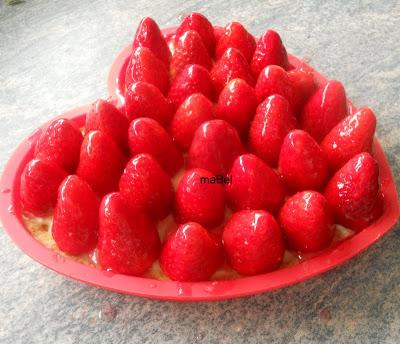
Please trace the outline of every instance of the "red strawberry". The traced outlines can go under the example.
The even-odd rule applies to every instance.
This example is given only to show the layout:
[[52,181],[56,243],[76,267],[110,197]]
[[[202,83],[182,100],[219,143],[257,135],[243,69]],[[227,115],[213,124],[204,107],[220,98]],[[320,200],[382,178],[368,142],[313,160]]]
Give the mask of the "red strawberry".
[[329,182],[325,189],[324,194],[328,202],[335,214],[339,223],[354,230],[360,230],[370,225],[382,215],[382,202],[379,181],[379,168],[377,163],[373,157],[368,153],[361,153],[350,160],[340,169],[336,173]]
[[279,95],[274,95],[269,97],[263,102],[258,107],[249,131],[249,145],[252,152],[272,166],[276,166],[278,159],[282,143],[288,132],[296,128],[297,124],[296,118],[294,116],[287,100]]
[[304,191],[296,194],[288,199],[280,211],[279,216],[279,220],[282,229],[291,248],[297,251],[306,252],[315,252],[327,247],[330,243],[333,237],[334,223],[333,215],[330,209],[327,201],[324,196],[317,192],[313,191]]
[[148,117],[157,121],[164,126],[169,123],[173,115],[173,109],[158,88],[146,82],[138,82],[131,85],[125,96],[125,107],[126,115],[129,121],[141,117]]
[[237,129],[240,135],[242,136],[246,135],[257,106],[257,101],[255,95],[254,89],[247,84],[243,79],[233,79],[228,83],[220,93],[216,109],[216,117],[225,120]]
[[221,248],[211,236],[204,227],[194,222],[190,222],[180,226],[175,233],[169,236],[163,247],[160,259],[160,263],[163,270],[172,280],[181,281],[204,281],[208,280],[221,264],[222,260]]
[[150,49],[156,57],[160,59],[167,67],[171,58],[171,54],[167,44],[156,22],[150,17],[147,17],[142,19],[136,31],[132,46],[132,52],[138,47],[146,47]]
[[128,163],[121,177],[119,187],[121,195],[126,199],[131,208],[137,209],[142,211],[145,210],[158,219],[164,218],[169,212],[172,204],[173,192],[171,181],[168,175],[154,158],[147,154],[139,154],[132,158]]
[[79,164],[77,170],[77,175],[87,182],[96,193],[103,194],[117,190],[119,179],[123,171],[127,161],[127,159],[110,137],[100,131],[90,131],[84,138],[81,148]]
[[238,272],[244,275],[254,275],[271,271],[278,268],[283,258],[285,248],[281,230],[278,225],[273,216],[267,212],[262,210],[243,210],[233,214],[233,215],[225,226],[223,233],[223,244],[229,261],[232,267]]
[[333,128],[322,141],[321,146],[327,157],[330,164],[335,170],[339,168],[352,157],[362,152],[370,152],[371,150],[376,124],[376,119],[372,110],[368,107],[364,107],[354,114],[346,117]]
[[160,241],[156,227],[145,213],[135,211],[128,207],[121,195],[116,192],[106,195],[103,199],[100,206],[99,217],[99,227],[98,252],[100,265],[106,270],[124,274],[139,276],[146,272],[157,258],[160,250]]
[[256,46],[256,42],[254,38],[240,23],[236,22],[231,22],[225,26],[224,31],[222,35],[218,41],[216,48],[216,60],[220,59],[225,52],[229,48],[235,48],[239,50],[243,55],[246,59],[248,63],[250,63]]
[[158,160],[163,167],[170,175],[174,175],[183,165],[183,158],[181,153],[177,148],[168,134],[160,124],[154,120],[149,118],[139,118],[131,122],[129,129],[128,138],[130,148],[132,156],[141,153],[147,153],[153,156],[157,160]]
[[70,175],[65,178],[58,190],[58,196],[57,203],[55,208],[52,229],[52,236],[61,251],[74,255],[78,255],[89,252],[96,246],[98,231],[98,218],[99,200],[88,184],[76,175]]
[[309,98],[304,107],[300,117],[301,127],[309,133],[317,142],[321,142],[328,132],[345,117],[347,116],[347,107],[345,91],[342,85],[339,81],[331,80],[325,86],[320,88]]
[[187,65],[180,74],[176,77],[171,86],[168,96],[169,100],[173,105],[176,109],[189,95],[196,93],[201,93],[211,100],[215,99],[214,98],[214,88],[210,76],[209,72],[203,67],[198,65]]
[[254,80],[251,74],[249,66],[246,59],[240,51],[234,48],[228,48],[224,53],[220,59],[215,63],[210,73],[217,94],[219,94],[226,84],[233,79],[240,78],[247,82],[250,86],[254,86]]
[[191,221],[196,222],[207,228],[211,228],[220,224],[224,218],[225,202],[224,187],[220,184],[210,183],[210,179],[215,176],[206,170],[198,169],[189,170],[184,174],[179,183],[177,188],[175,202],[175,208],[179,222],[183,223]]
[[190,147],[188,158],[190,168],[203,168],[215,174],[220,174],[225,175],[230,169],[236,157],[243,153],[243,147],[236,129],[223,120],[212,120],[202,124],[196,131]]
[[296,113],[300,113],[304,105],[308,98],[312,95],[315,90],[316,86],[314,81],[314,77],[313,72],[304,68],[299,68],[301,69],[296,69],[288,71],[287,74],[291,83],[293,87],[293,108]]
[[279,170],[285,183],[293,190],[319,190],[324,186],[326,181],[329,176],[329,171],[328,162],[322,150],[318,144],[307,132],[300,130],[292,130],[285,138],[282,145],[279,157]]
[[214,26],[214,35],[216,44],[218,44],[219,39],[221,38],[224,33],[224,31],[225,31],[223,27],[218,26]]
[[187,31],[180,36],[176,44],[174,53],[172,57],[170,69],[172,79],[176,77],[184,68],[187,65],[197,64],[204,67],[208,70],[212,67],[212,62],[207,50],[199,34],[195,31],[191,30],[192,31]]
[[276,212],[284,201],[285,193],[283,186],[279,177],[274,170],[253,154],[245,154],[238,157],[235,161],[230,172],[232,183],[226,185],[227,198],[230,205],[234,210],[251,209],[264,209],[272,212]]
[[51,208],[55,206],[57,198],[57,191],[60,184],[68,174],[62,168],[50,161],[32,159],[25,167],[21,175],[20,190],[21,203],[24,211],[32,214],[36,216],[42,216],[47,215]]
[[266,66],[271,65],[275,65],[280,66],[284,69],[287,69],[289,65],[288,60],[287,53],[285,48],[278,33],[272,30],[267,30],[259,39],[257,43],[251,63],[251,69],[256,77]]
[[188,97],[179,107],[170,125],[170,132],[176,143],[185,150],[188,150],[192,141],[195,132],[202,123],[214,118],[213,105],[210,100],[200,93],[195,93]]
[[83,138],[81,133],[72,121],[65,119],[58,119],[53,121],[41,135],[36,145],[35,153],[35,157],[39,159],[51,161],[57,164],[68,172],[72,172],[76,169],[79,159],[80,148]]

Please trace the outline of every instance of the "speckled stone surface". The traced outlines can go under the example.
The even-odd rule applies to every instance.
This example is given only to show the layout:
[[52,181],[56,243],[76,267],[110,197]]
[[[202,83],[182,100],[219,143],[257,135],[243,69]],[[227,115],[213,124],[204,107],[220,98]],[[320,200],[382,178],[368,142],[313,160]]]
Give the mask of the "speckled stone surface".
[[[399,184],[400,160],[400,63],[400,1],[341,1],[335,2],[303,1],[185,1],[132,1],[124,0],[92,1],[80,0],[62,1],[28,0],[22,4],[11,7],[0,4],[0,171],[18,142],[39,125],[58,113],[107,95],[105,80],[111,63],[121,48],[128,44],[141,17],[149,15],[154,17],[161,26],[175,25],[180,14],[195,10],[203,12],[216,24],[223,24],[232,19],[242,21],[253,34],[259,34],[269,26],[278,30],[290,52],[310,59],[312,65],[328,76],[343,81],[350,98],[359,106],[367,104],[377,111],[378,121],[377,135],[383,145]],[[400,229],[398,225],[388,236],[362,254],[339,268],[307,282],[281,290],[251,297],[214,303],[182,303],[160,302],[116,294],[74,282],[46,269],[23,254],[0,229],[0,343],[195,343],[400,343]]]

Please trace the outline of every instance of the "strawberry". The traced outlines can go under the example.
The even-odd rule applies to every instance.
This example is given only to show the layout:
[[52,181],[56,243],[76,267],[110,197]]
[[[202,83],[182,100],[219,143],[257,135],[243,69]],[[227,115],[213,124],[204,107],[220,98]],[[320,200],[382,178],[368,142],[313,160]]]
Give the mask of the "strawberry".
[[142,211],[146,211],[158,219],[164,218],[169,212],[172,204],[173,192],[171,181],[168,175],[154,158],[147,154],[139,154],[132,158],[128,163],[120,179],[119,188],[121,194],[127,201],[130,207]]
[[274,217],[267,212],[262,210],[243,210],[233,214],[225,226],[223,232],[223,243],[230,265],[239,273],[245,275],[254,275],[271,271],[278,268],[283,258],[285,248],[282,233]]
[[58,197],[54,212],[52,228],[52,236],[60,250],[72,255],[78,255],[89,252],[96,246],[98,231],[98,217],[99,201],[96,195],[85,181],[75,175],[68,175],[61,184],[58,190]]
[[255,95],[254,89],[247,84],[243,79],[233,79],[227,84],[221,92],[216,107],[216,117],[225,120],[237,129],[239,134],[242,136],[246,135],[257,106],[257,101]]
[[331,242],[333,237],[334,225],[333,215],[327,201],[323,195],[315,191],[304,191],[295,194],[289,198],[281,209],[279,215],[279,222],[289,245],[294,250],[304,252],[314,252],[326,248]]
[[293,87],[293,99],[292,103],[293,109],[296,114],[301,112],[304,105],[307,100],[314,92],[316,88],[313,72],[305,68],[301,67],[300,69],[291,70],[287,72],[288,77]]
[[321,144],[321,147],[325,153],[331,166],[336,170],[342,166],[352,157],[362,152],[370,152],[372,147],[373,138],[376,125],[376,119],[374,113],[369,107],[362,108],[354,114],[346,117],[333,128],[325,137]]
[[148,117],[158,121],[161,125],[166,126],[172,118],[173,114],[173,109],[158,88],[151,84],[144,82],[138,82],[132,84],[125,95],[125,107],[126,115],[129,121],[141,117]]
[[214,26],[214,34],[216,45],[218,44],[219,40],[222,36],[223,35],[225,30],[224,29],[223,27],[218,26]]
[[100,131],[90,131],[84,138],[81,148],[79,164],[77,170],[77,175],[87,182],[95,192],[97,192],[102,195],[109,192],[117,190],[119,179],[123,171],[127,161],[127,159],[118,147],[110,137]]
[[78,164],[80,148],[83,138],[81,133],[72,121],[65,119],[58,119],[53,121],[41,135],[37,142],[35,150],[35,157],[39,159],[51,161],[57,164],[68,172],[74,172]]
[[254,80],[251,74],[249,66],[246,59],[240,51],[234,48],[228,48],[221,57],[214,65],[210,73],[211,78],[213,82],[215,89],[218,95],[226,84],[233,79],[240,78],[247,82],[250,86],[254,86]]
[[150,17],[147,17],[142,19],[136,31],[132,46],[132,51],[135,51],[137,47],[146,47],[150,49],[156,57],[160,59],[168,67],[171,58],[171,54],[167,44],[156,22]]
[[236,157],[243,153],[243,147],[236,129],[223,120],[211,120],[202,124],[196,131],[189,150],[188,159],[189,166],[192,168],[203,168],[215,174],[220,174],[225,175],[230,169]]
[[174,116],[170,126],[170,133],[177,144],[184,150],[188,150],[192,141],[195,132],[202,123],[214,118],[213,105],[210,100],[200,93],[196,93],[189,96],[180,106]]
[[345,117],[347,116],[347,105],[345,91],[341,83],[335,80],[330,80],[324,87],[320,87],[308,100],[304,106],[303,110],[300,117],[300,123],[302,128],[307,131],[317,142],[321,142],[328,132]]
[[152,222],[146,213],[132,210],[118,192],[106,195],[103,199],[100,206],[99,215],[99,225],[98,252],[99,262],[103,269],[123,274],[139,276],[147,271],[158,257],[160,249],[160,241],[156,227]]
[[177,231],[168,237],[163,247],[160,258],[160,264],[163,270],[172,280],[181,281],[204,281],[208,280],[221,264],[222,260],[221,248],[202,225],[193,222],[189,222],[180,226]]
[[285,184],[293,190],[320,190],[325,184],[329,175],[329,169],[328,162],[322,150],[318,144],[307,132],[300,130],[293,130],[284,139],[280,152],[278,165]]
[[280,150],[283,141],[288,132],[296,128],[297,124],[296,118],[294,116],[287,100],[279,95],[271,95],[257,107],[256,113],[250,127],[249,134],[249,146],[251,151],[270,165],[275,166],[277,164]]
[[230,205],[235,211],[245,209],[264,209],[272,212],[276,212],[284,201],[285,193],[283,186],[279,177],[274,170],[253,154],[245,154],[238,157],[233,164],[230,174],[232,179],[232,183],[226,185],[227,198]]
[[67,172],[53,162],[36,159],[32,159],[25,167],[21,175],[20,188],[20,194],[22,206],[25,212],[31,213],[36,216],[43,216],[48,214],[51,208],[55,206],[57,198],[57,191],[60,184],[67,175]]
[[148,118],[139,118],[132,121],[129,128],[128,138],[131,154],[132,156],[141,153],[147,153],[153,156],[163,167],[170,175],[174,175],[183,165],[183,158],[181,153],[177,148],[164,128],[159,123],[152,119]]
[[272,65],[276,65],[281,67],[284,69],[288,69],[289,65],[286,49],[285,48],[278,33],[272,30],[267,30],[258,40],[252,59],[251,64],[251,68],[254,76],[258,76],[261,71],[267,66]]
[[239,50],[243,55],[246,59],[248,63],[250,63],[256,46],[256,42],[254,38],[240,23],[236,22],[231,22],[225,26],[224,31],[222,35],[218,41],[216,48],[216,60],[220,59],[225,52],[229,48],[235,48]]
[[375,159],[368,153],[364,152],[349,160],[344,166],[339,169],[328,183],[325,189],[324,194],[329,204],[333,210],[340,224],[354,230],[360,230],[370,225],[382,215],[382,203],[379,180],[379,168]]

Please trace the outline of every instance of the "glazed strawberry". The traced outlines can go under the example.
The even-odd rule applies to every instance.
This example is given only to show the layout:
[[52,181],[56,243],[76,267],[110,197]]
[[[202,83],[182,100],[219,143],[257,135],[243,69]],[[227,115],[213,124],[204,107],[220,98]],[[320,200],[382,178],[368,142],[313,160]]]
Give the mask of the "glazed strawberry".
[[202,123],[214,118],[213,105],[210,100],[200,93],[195,93],[188,97],[180,106],[174,116],[170,126],[170,132],[175,142],[184,150],[188,150],[192,141],[195,132]]
[[58,197],[54,213],[52,228],[52,236],[61,251],[74,255],[79,255],[91,251],[96,245],[98,233],[98,218],[99,200],[88,184],[76,175],[70,175],[65,178],[58,190]]
[[289,245],[294,250],[304,252],[313,252],[321,250],[327,247],[332,240],[334,227],[334,220],[333,215],[327,201],[324,196],[317,192],[313,191],[304,191],[296,194],[291,197],[286,201],[279,214],[279,222]]
[[285,98],[279,95],[273,95],[269,97],[258,106],[252,123],[249,132],[249,146],[251,151],[270,165],[276,167],[282,143],[286,135],[297,126],[297,121],[293,114],[289,104]]
[[106,195],[103,199],[100,206],[99,215],[99,225],[98,252],[99,262],[103,269],[123,274],[139,276],[147,271],[158,257],[160,249],[160,241],[156,227],[145,212],[135,211],[128,207],[126,203],[120,194],[116,192]]
[[233,79],[227,84],[221,92],[216,107],[216,117],[225,120],[237,129],[239,134],[242,136],[246,135],[257,106],[257,101],[255,95],[254,89],[247,84],[243,79]]
[[293,96],[292,107],[296,114],[300,113],[304,105],[308,99],[314,92],[316,88],[313,72],[305,68],[301,67],[300,69],[296,69],[288,71],[287,74],[291,83],[293,87]]
[[176,108],[192,94],[197,93],[201,93],[211,100],[215,99],[214,98],[214,87],[212,82],[210,76],[209,72],[203,67],[198,65],[187,65],[183,70],[174,80],[169,91],[168,98],[171,103]]
[[181,153],[175,145],[166,131],[159,123],[152,119],[148,118],[139,118],[131,122],[129,129],[128,138],[131,154],[132,156],[141,153],[147,153],[153,156],[163,167],[170,175],[174,175],[179,170],[183,164],[183,158]]
[[81,148],[79,164],[77,170],[77,175],[87,182],[91,186],[92,190],[102,195],[109,192],[117,190],[118,188],[119,179],[128,160],[118,147],[110,137],[100,131],[90,131],[84,138]]
[[376,119],[372,110],[368,107],[364,107],[352,115],[347,116],[330,131],[321,143],[321,147],[325,153],[332,168],[336,170],[346,163],[349,159],[358,154],[364,152],[370,152],[371,150],[376,124]]
[[205,228],[198,224],[193,222],[189,222],[180,226],[175,233],[169,236],[163,247],[160,258],[160,264],[163,270],[172,280],[181,281],[204,281],[208,280],[221,264],[222,260],[221,249]]
[[301,127],[309,133],[317,142],[321,142],[328,132],[345,117],[347,116],[347,104],[345,91],[342,85],[339,81],[331,80],[325,86],[318,89],[308,100],[305,105],[301,114],[300,121]]
[[259,39],[257,43],[251,63],[251,68],[254,75],[256,76],[267,66],[272,65],[276,65],[281,67],[284,69],[288,69],[289,64],[286,50],[284,46],[278,33],[272,30],[267,30]]
[[51,161],[57,164],[68,172],[72,172],[76,169],[79,159],[80,148],[83,138],[81,133],[72,121],[65,119],[58,119],[53,121],[41,135],[36,145],[35,153],[35,157],[39,159]]
[[191,168],[201,168],[209,171],[212,173],[225,175],[230,169],[236,157],[243,153],[243,147],[236,129],[223,120],[212,120],[202,124],[196,131],[190,147],[188,158],[188,163]]
[[169,212],[172,204],[173,196],[173,191],[171,181],[167,173],[162,168],[158,162],[150,155],[146,154],[139,154],[132,158],[128,163],[121,177],[119,185],[120,193],[124,197],[131,208],[147,212],[158,219],[164,218]]
[[235,48],[239,50],[243,55],[246,59],[248,63],[250,63],[256,46],[256,42],[254,38],[240,23],[236,22],[231,22],[225,26],[224,31],[222,35],[219,39],[216,48],[216,60],[220,59],[225,52],[229,48]]
[[306,132],[302,130],[293,130],[285,137],[280,151],[279,160],[279,170],[283,178],[284,183],[292,190],[318,190],[322,189],[329,176],[329,169],[328,162],[323,151],[315,140]]
[[175,50],[171,62],[170,69],[172,80],[188,65],[197,64],[204,67],[208,70],[212,67],[212,62],[207,50],[200,36],[196,31],[191,30],[185,32],[179,37],[175,47]]
[[210,73],[211,78],[213,82],[215,89],[218,95],[226,84],[230,81],[236,78],[240,78],[247,82],[250,86],[254,86],[254,80],[251,74],[249,66],[246,59],[240,51],[234,48],[228,48],[221,57],[218,61],[216,61]]
[[156,57],[160,59],[168,67],[171,58],[171,54],[167,44],[156,22],[150,17],[147,17],[142,19],[136,31],[132,46],[132,51],[135,51],[137,47],[146,47],[150,49]]
[[209,183],[215,175],[203,169],[196,168],[185,172],[178,185],[175,198],[175,209],[179,223],[183,223],[192,221],[198,223],[207,228],[211,228],[220,224],[224,218],[225,204],[225,193],[224,188],[221,184]]
[[354,230],[360,230],[370,225],[382,215],[382,202],[379,181],[379,168],[377,163],[373,157],[368,153],[362,153],[349,160],[341,169],[340,168],[328,183],[325,189],[324,194],[329,204],[333,210],[340,224]]
[[32,159],[25,167],[21,175],[20,190],[21,203],[24,211],[37,216],[43,216],[48,214],[51,209],[55,206],[57,198],[57,191],[59,186],[67,175],[67,172],[53,162],[36,159]]
[[148,117],[158,121],[161,125],[166,126],[171,121],[173,114],[173,109],[158,88],[151,84],[144,82],[138,82],[132,84],[125,95],[125,107],[126,115],[129,121],[141,117]]
[[223,233],[223,243],[230,265],[239,273],[245,275],[254,275],[271,271],[279,267],[284,255],[284,243],[281,231],[273,216],[267,212],[262,210],[243,210],[233,214],[225,226]]

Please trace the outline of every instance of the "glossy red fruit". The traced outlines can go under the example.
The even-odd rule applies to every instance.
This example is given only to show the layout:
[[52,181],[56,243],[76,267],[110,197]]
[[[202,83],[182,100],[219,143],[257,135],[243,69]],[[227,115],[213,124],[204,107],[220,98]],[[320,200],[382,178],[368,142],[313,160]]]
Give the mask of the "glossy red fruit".
[[214,118],[213,103],[201,93],[195,93],[188,97],[180,106],[174,116],[170,126],[170,133],[176,143],[184,150],[188,150],[192,141],[195,132],[202,123]]
[[58,190],[58,197],[54,213],[52,228],[52,236],[60,250],[72,255],[78,255],[90,252],[96,245],[98,233],[98,219],[99,201],[96,195],[85,181],[75,175],[70,175],[65,178]]
[[331,80],[325,86],[320,88],[309,98],[304,107],[300,117],[300,122],[302,129],[306,130],[317,142],[321,142],[328,132],[345,117],[347,116],[347,104],[345,91],[342,85],[339,81]]
[[198,281],[205,281],[209,279],[221,264],[222,260],[221,248],[207,231],[207,230],[197,223],[190,222],[180,226],[177,231],[168,237],[163,247],[160,259],[160,264],[163,270],[172,280],[193,282]]
[[257,107],[256,113],[250,127],[248,140],[250,149],[253,152],[259,157],[272,166],[276,166],[278,161],[279,154],[283,140],[288,133],[297,127],[297,122],[292,112],[290,105],[286,99],[279,95],[274,95],[269,97]]
[[223,120],[212,120],[202,124],[196,131],[189,150],[188,161],[190,168],[201,168],[210,171],[211,173],[225,175],[230,169],[236,157],[243,153],[243,147],[236,129]]
[[324,186],[329,176],[329,169],[328,162],[323,151],[315,140],[306,132],[302,130],[293,130],[284,139],[280,152],[278,166],[284,182],[290,189],[299,191],[302,190],[321,190]]
[[129,206],[134,209],[141,211],[146,211],[151,215],[158,219],[162,219],[170,212],[173,198],[173,191],[170,178],[157,161],[150,154],[139,154],[132,158],[128,163],[121,177],[119,187],[121,195],[126,199]]
[[225,26],[224,31],[222,35],[218,41],[216,48],[216,60],[220,59],[225,52],[229,48],[235,48],[239,50],[243,55],[246,59],[248,63],[250,63],[256,46],[256,42],[254,38],[240,23],[236,22],[231,22]]
[[228,82],[236,78],[240,78],[247,82],[250,86],[254,86],[254,80],[251,74],[249,66],[246,59],[240,51],[234,48],[228,48],[221,57],[218,61],[216,61],[210,73],[211,78],[213,82],[215,89],[218,95]]
[[349,160],[341,169],[340,168],[328,183],[325,189],[324,194],[329,204],[333,210],[340,224],[354,230],[360,230],[368,226],[378,219],[382,213],[382,203],[379,180],[379,168],[375,159],[368,153],[362,153]]
[[254,89],[247,84],[243,79],[233,79],[227,84],[221,92],[216,107],[216,117],[225,120],[237,129],[239,134],[244,137],[247,133],[251,122],[253,118],[257,105]]
[[35,150],[35,157],[39,159],[51,161],[57,164],[68,172],[74,172],[78,164],[80,148],[83,138],[81,133],[72,121],[65,119],[58,119],[53,121],[41,135],[37,142]]
[[99,235],[97,247],[98,251],[99,263],[104,270],[130,275],[139,276],[147,271],[158,257],[160,249],[160,241],[156,227],[145,212],[135,211],[128,207],[125,201],[119,193],[116,192],[106,195],[103,199],[100,206],[99,215]]
[[230,265],[239,273],[245,275],[254,275],[272,271],[279,267],[284,255],[284,243],[281,231],[273,216],[267,212],[262,210],[243,210],[236,213],[234,213],[224,228],[223,235],[223,243]]
[[332,212],[325,197],[319,193],[314,191],[304,191],[296,194],[291,197],[286,201],[279,214],[279,222],[289,245],[294,250],[304,252],[315,252],[326,248],[332,242],[334,227],[334,220]]
[[36,216],[46,216],[56,204],[58,187],[67,175],[67,172],[53,162],[36,159],[32,159],[25,167],[21,175],[20,188],[20,194],[22,206],[25,212],[29,213]]
[[345,164],[349,159],[358,154],[364,152],[370,152],[372,147],[373,138],[376,126],[376,119],[374,113],[369,107],[363,107],[354,114],[346,117],[340,122],[329,132],[321,143],[321,147],[325,153],[332,168],[336,170]]
[[256,76],[267,66],[272,65],[276,65],[281,67],[286,70],[289,66],[287,54],[286,50],[278,33],[272,30],[267,30],[259,39],[257,43],[251,63],[251,68],[254,75]]
[[316,85],[314,81],[314,77],[313,72],[305,68],[299,68],[301,69],[296,69],[288,71],[287,74],[291,83],[293,87],[293,99],[292,103],[293,109],[297,115],[300,113],[304,105],[308,99],[314,92],[316,88]]
[[125,112],[128,119],[130,121],[140,117],[148,117],[158,121],[161,125],[166,126],[171,121],[173,114],[173,110],[170,104],[157,87],[145,82],[132,83],[125,96]]
[[131,154],[133,156],[140,153],[147,153],[153,156],[163,167],[170,175],[174,175],[183,166],[183,158],[181,153],[175,145],[166,131],[159,123],[152,119],[148,118],[139,118],[132,121],[129,128],[128,138]]

